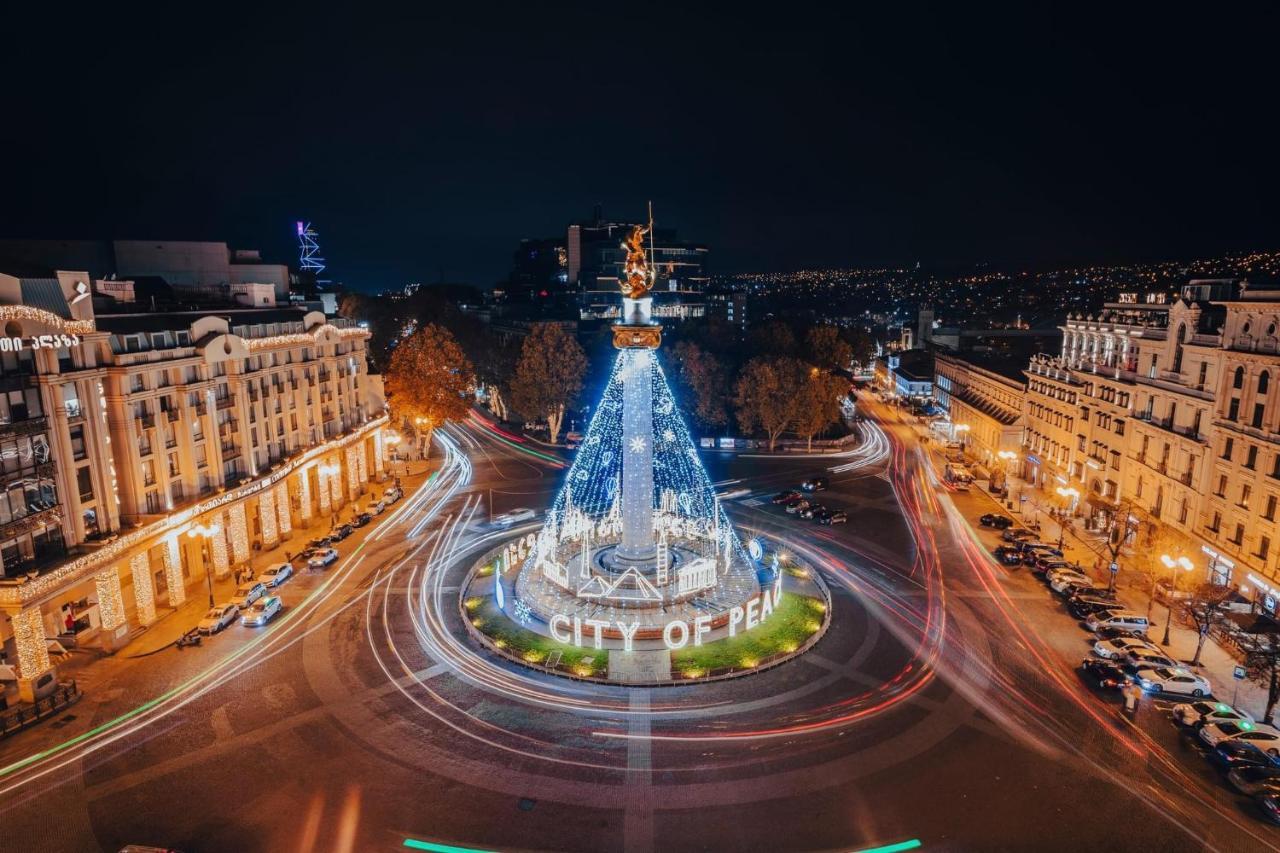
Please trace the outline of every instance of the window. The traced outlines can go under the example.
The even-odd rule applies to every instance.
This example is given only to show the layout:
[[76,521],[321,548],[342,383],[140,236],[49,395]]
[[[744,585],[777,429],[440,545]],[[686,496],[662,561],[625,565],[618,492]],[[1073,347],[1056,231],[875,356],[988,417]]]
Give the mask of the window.
[[1252,445],[1248,448],[1246,460],[1243,466],[1251,470],[1255,469],[1256,465],[1258,448],[1254,445]]
[[94,496],[89,466],[78,467],[76,472],[79,497],[82,502],[92,501]]
[[1243,389],[1244,371],[1242,367],[1237,367],[1233,375],[1233,382],[1232,387],[1236,389]]
[[1263,535],[1259,539],[1259,546],[1256,556],[1265,562],[1269,554],[1271,543],[1270,537]]
[[1236,523],[1234,532],[1230,538],[1230,540],[1233,544],[1238,545],[1242,544],[1244,536],[1244,528],[1242,524]]
[[84,436],[84,427],[80,425],[70,427],[69,431],[71,447],[73,452],[73,459],[78,461],[86,458],[87,454]]
[[1197,388],[1203,389],[1207,378],[1207,374],[1208,362],[1200,362],[1197,384]]
[[1226,460],[1231,460],[1233,455],[1234,441],[1234,437],[1227,437],[1225,440],[1221,457]]
[[1263,520],[1274,521],[1277,507],[1277,496],[1274,494],[1268,494],[1266,504],[1262,516]]
[[1263,425],[1263,421],[1265,409],[1265,403],[1255,403],[1251,422],[1251,426],[1256,429],[1261,429]]
[[1227,415],[1227,419],[1231,421],[1237,421],[1239,416],[1240,402],[1239,398],[1233,398],[1230,402]]
[[1114,420],[1114,430],[1116,435],[1120,436],[1124,436],[1125,432],[1125,422],[1121,419]]
[[1220,530],[1221,524],[1221,516],[1220,512],[1214,511],[1212,515],[1208,528],[1212,532],[1216,533]]
[[1241,488],[1241,492],[1239,504],[1240,507],[1247,509],[1249,506],[1252,490],[1250,484],[1244,484]]
[[1220,474],[1219,477],[1217,487],[1214,494],[1219,497],[1225,497],[1227,485],[1227,476],[1224,474]]
[[1263,371],[1259,376],[1257,382],[1257,395],[1264,395],[1267,393],[1269,386],[1269,371]]

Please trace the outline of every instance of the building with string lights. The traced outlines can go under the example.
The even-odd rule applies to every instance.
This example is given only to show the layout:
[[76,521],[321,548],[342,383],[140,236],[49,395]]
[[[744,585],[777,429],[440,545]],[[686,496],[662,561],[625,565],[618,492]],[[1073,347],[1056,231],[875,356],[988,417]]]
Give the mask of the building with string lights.
[[273,285],[261,289],[265,302],[236,300],[214,310],[155,312],[132,302],[131,282],[93,280],[88,273],[60,271],[45,279],[0,275],[0,612],[0,641],[24,684],[52,671],[48,641],[115,649],[168,608],[177,608],[210,577],[225,578],[257,549],[274,547],[314,520],[326,520],[385,476],[385,407],[366,373],[367,330],[319,312],[275,305]]

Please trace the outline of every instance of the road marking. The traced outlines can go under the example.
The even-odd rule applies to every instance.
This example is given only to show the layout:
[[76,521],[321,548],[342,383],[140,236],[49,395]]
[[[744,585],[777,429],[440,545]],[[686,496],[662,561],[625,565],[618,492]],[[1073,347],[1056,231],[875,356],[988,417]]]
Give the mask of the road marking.
[[631,690],[628,728],[626,793],[623,830],[624,849],[636,853],[648,853],[654,848],[654,834],[650,722],[649,712],[650,704],[649,695],[646,688],[637,688]]

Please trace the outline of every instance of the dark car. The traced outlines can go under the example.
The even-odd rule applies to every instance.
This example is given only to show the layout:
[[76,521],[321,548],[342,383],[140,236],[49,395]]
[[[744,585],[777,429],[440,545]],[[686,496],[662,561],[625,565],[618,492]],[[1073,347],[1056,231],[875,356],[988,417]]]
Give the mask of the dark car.
[[805,519],[814,519],[820,514],[826,512],[827,508],[820,504],[812,504],[800,510],[798,514]]
[[833,513],[830,509],[823,508],[813,514],[812,519],[815,523],[825,523],[825,520],[830,517]]
[[1255,801],[1266,818],[1274,824],[1280,825],[1280,793],[1267,793],[1255,797]]
[[1129,680],[1122,667],[1112,662],[1095,658],[1086,658],[1082,661],[1081,669],[1086,676],[1101,688],[1112,690],[1121,688]]
[[772,499],[772,503],[777,504],[782,504],[794,499],[797,499],[801,497],[800,493],[794,490],[788,490],[776,494]]
[[331,540],[335,542],[341,541],[349,536],[354,532],[354,528],[349,524],[343,524],[334,530],[330,535]]
[[355,527],[362,527],[368,524],[373,519],[373,515],[368,512],[362,512],[353,519],[353,523]]
[[1004,530],[1001,535],[1004,540],[1009,542],[1014,543],[1029,539],[1033,539],[1038,535],[1036,532],[1026,528],[1011,527]]
[[1248,767],[1280,767],[1280,758],[1272,757],[1252,743],[1233,739],[1221,743],[1208,754],[1209,759],[1221,768],[1227,770]]
[[982,515],[979,520],[981,525],[1003,530],[1012,526],[1014,522],[1010,517],[992,513]]
[[998,546],[993,552],[998,561],[1007,566],[1015,566],[1021,564],[1021,554],[1016,548],[1009,546]]
[[827,525],[841,524],[847,522],[847,513],[842,510],[836,510],[829,513],[821,519],[821,523]]
[[1092,614],[1115,608],[1117,603],[1105,599],[1079,598],[1068,603],[1067,608],[1069,613],[1078,620],[1083,620]]
[[1078,599],[1087,598],[1107,600],[1112,608],[1118,606],[1114,595],[1108,594],[1106,589],[1096,587],[1088,582],[1067,585],[1061,592],[1062,597],[1069,603]]
[[817,491],[827,489],[829,484],[828,478],[822,476],[818,476],[805,480],[802,484],[802,488],[807,491]]
[[1238,792],[1248,795],[1260,795],[1270,793],[1280,793],[1280,767],[1252,766],[1233,769],[1228,773],[1227,780]]
[[1045,571],[1057,564],[1066,563],[1059,549],[1053,548],[1048,550],[1040,549],[1033,552],[1035,555],[1031,562],[1034,568]]

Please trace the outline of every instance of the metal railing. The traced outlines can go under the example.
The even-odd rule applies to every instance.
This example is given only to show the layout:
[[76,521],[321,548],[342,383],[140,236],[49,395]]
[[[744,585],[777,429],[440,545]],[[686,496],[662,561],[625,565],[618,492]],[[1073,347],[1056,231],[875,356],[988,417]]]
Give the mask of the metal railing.
[[83,695],[75,681],[61,682],[53,693],[48,696],[37,699],[35,703],[29,706],[22,706],[0,712],[0,738],[6,737],[59,713],[79,700]]

